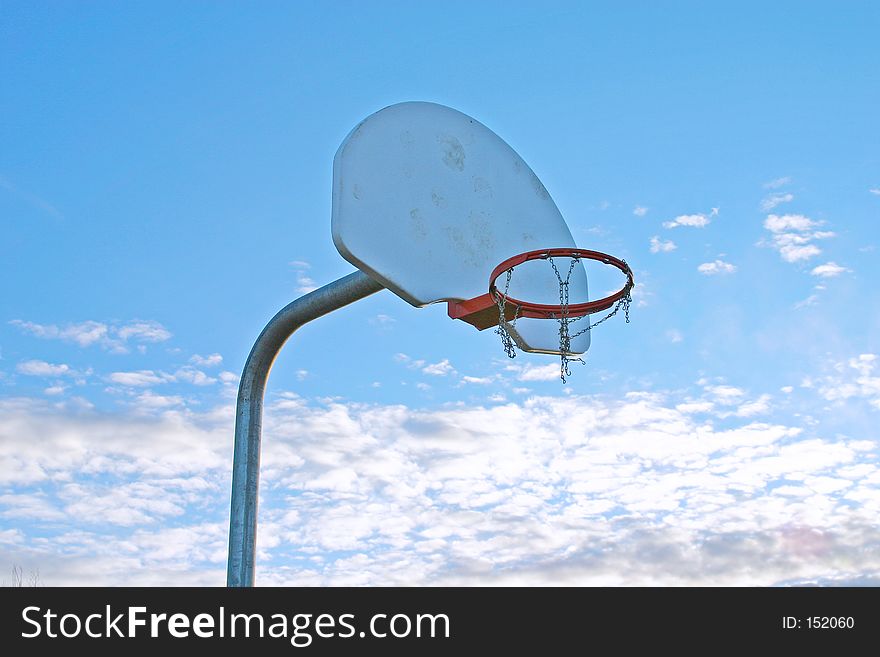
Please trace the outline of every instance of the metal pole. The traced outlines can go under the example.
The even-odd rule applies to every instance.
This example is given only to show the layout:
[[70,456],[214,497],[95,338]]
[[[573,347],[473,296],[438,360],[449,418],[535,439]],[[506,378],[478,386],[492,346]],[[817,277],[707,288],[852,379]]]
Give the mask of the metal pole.
[[245,365],[239,387],[236,412],[227,579],[227,587],[249,587],[254,585],[255,552],[262,415],[265,389],[269,371],[282,346],[297,329],[308,322],[384,289],[381,285],[360,270],[305,295],[289,304],[275,315],[256,340]]

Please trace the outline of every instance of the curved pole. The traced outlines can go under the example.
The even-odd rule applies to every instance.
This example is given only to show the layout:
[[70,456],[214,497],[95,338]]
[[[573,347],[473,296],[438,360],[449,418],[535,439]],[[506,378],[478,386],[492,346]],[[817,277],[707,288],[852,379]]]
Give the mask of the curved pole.
[[236,412],[227,579],[227,587],[251,587],[254,583],[255,552],[262,415],[265,389],[269,371],[282,346],[297,329],[308,322],[384,289],[381,285],[360,270],[305,295],[289,304],[275,315],[256,340],[245,365],[239,387]]

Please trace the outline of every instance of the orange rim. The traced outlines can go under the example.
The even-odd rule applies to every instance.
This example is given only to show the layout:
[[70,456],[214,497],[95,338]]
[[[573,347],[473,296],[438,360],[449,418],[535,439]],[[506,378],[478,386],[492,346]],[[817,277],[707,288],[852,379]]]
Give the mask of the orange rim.
[[[629,294],[634,285],[633,273],[626,261],[598,251],[574,248],[554,248],[526,252],[509,258],[498,265],[490,274],[489,294],[499,303],[511,304],[516,307],[518,316],[540,319],[555,319],[564,314],[570,317],[576,317],[606,310]],[[576,304],[569,304],[566,309],[562,305],[542,304],[529,302],[506,296],[497,289],[496,282],[501,274],[530,260],[547,259],[558,256],[594,260],[616,267],[624,273],[628,279],[622,289],[611,295],[593,301]]]

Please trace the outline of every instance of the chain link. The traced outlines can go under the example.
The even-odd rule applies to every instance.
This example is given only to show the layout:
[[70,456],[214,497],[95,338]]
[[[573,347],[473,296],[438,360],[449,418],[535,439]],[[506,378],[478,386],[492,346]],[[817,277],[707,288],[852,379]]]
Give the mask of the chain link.
[[559,285],[560,316],[556,318],[559,324],[560,378],[566,384],[566,377],[571,375],[570,364],[574,362],[586,364],[582,357],[571,357],[571,339],[583,333],[582,331],[572,336],[568,327],[572,321],[569,316],[569,305],[570,277],[576,265],[580,262],[580,258],[572,255],[569,268],[564,279],[560,273],[551,255],[547,257],[557,278]]
[[505,308],[510,284],[513,272],[513,268],[509,268],[506,273],[506,281],[503,295],[498,295],[495,300],[499,310],[499,322],[495,332],[501,337],[503,349],[509,358],[515,358],[516,354],[516,346],[509,330],[514,328],[517,319],[519,315],[519,308],[517,305],[512,321],[508,322],[506,318]]

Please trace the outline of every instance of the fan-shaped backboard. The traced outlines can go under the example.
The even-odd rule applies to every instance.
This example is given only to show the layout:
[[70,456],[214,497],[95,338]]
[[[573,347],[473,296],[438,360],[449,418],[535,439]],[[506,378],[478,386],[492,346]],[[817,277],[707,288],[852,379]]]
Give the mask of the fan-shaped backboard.
[[[332,236],[340,255],[416,307],[443,301],[462,301],[486,294],[492,268],[511,256],[536,249],[576,246],[566,222],[542,183],[525,162],[506,142],[477,120],[445,106],[423,102],[407,102],[385,108],[364,120],[346,137],[335,156],[333,169]],[[559,281],[547,263],[515,270],[509,292],[514,297],[542,303],[559,303]],[[516,323],[514,338],[525,351],[556,353],[560,344],[556,321],[520,318]],[[587,277],[582,265],[577,263],[570,282],[570,299],[587,300]],[[588,332],[573,341],[572,352],[583,353],[589,348]]]

